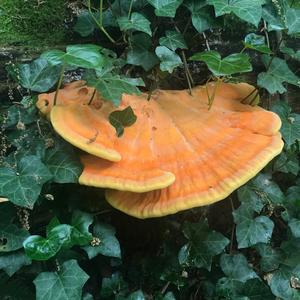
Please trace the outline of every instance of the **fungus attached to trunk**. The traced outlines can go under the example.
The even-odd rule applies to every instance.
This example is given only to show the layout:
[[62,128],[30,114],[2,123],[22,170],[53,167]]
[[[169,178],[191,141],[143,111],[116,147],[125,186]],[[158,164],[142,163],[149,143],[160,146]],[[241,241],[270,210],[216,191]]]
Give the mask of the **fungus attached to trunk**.
[[[84,169],[79,179],[80,184],[113,189],[106,192],[106,198],[112,206],[130,215],[140,218],[158,217],[195,207],[210,204],[225,198],[233,191],[253,177],[275,156],[281,152],[283,145],[279,131],[281,122],[278,116],[259,107],[246,104],[257,102],[257,96],[253,87],[247,84],[229,84],[221,83],[215,90],[214,83],[194,88],[191,96],[186,90],[178,91],[165,91],[159,90],[153,93],[151,99],[147,102],[147,95],[123,95],[120,109],[131,106],[138,120],[131,126],[126,128],[122,137],[117,137],[114,129],[108,121],[108,117],[115,107],[105,102],[99,109],[82,102],[55,106],[51,112],[51,121],[56,131],[70,143],[89,153],[82,156]],[[213,104],[209,110],[209,97],[213,97]]]

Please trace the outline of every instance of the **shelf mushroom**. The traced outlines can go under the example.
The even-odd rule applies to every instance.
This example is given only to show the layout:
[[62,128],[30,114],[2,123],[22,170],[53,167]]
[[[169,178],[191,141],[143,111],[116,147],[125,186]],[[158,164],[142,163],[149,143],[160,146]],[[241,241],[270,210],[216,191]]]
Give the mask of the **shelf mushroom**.
[[[186,90],[178,91],[159,91],[154,92],[149,102],[146,95],[123,95],[120,109],[130,105],[137,117],[137,123],[126,129],[123,137],[117,138],[113,128],[108,121],[108,116],[114,108],[109,104],[105,103],[98,109],[85,103],[62,105],[55,106],[51,111],[51,121],[56,131],[72,144],[89,153],[82,156],[84,169],[79,179],[81,184],[113,189],[106,191],[106,198],[112,206],[130,215],[140,218],[158,217],[195,207],[210,204],[223,199],[254,176],[273,158],[281,152],[283,144],[279,131],[281,122],[278,116],[257,106],[251,106],[243,103],[256,101],[252,86],[245,84],[228,84],[222,83],[216,88],[214,83],[194,88],[191,96]],[[208,95],[214,94],[213,106],[208,111]]]

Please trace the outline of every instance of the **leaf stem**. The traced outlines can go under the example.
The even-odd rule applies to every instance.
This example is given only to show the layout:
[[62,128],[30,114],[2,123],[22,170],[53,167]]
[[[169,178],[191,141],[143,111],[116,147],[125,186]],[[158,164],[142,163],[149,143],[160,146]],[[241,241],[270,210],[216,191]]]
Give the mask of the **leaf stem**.
[[61,87],[64,75],[65,67],[65,63],[64,65],[63,63],[62,68],[60,76],[56,90],[53,103],[53,106],[55,106],[57,102],[58,93],[60,88]]
[[102,31],[111,42],[115,44],[116,42],[109,34],[105,29],[102,24],[103,21],[102,16],[103,4],[103,0],[100,0],[100,23],[94,15],[91,8],[91,0],[89,0],[88,3],[88,10],[90,15],[94,21],[97,25],[100,30],[101,31]]

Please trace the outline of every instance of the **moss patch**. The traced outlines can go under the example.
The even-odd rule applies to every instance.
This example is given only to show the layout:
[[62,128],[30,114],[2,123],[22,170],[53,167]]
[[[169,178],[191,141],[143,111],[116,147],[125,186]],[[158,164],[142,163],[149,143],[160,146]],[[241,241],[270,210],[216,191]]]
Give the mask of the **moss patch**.
[[0,5],[0,44],[3,45],[13,44],[32,45],[54,44],[62,42],[64,40],[66,32],[64,24],[64,21],[66,17],[66,0],[61,0],[1,0]]

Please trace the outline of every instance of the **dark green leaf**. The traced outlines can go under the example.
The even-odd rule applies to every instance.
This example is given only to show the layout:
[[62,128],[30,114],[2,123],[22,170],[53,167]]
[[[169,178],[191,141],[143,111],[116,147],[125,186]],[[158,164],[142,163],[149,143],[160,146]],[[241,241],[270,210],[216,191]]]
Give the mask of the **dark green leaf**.
[[78,45],[71,45],[66,47],[66,52],[59,50],[52,50],[45,52],[40,56],[45,59],[49,62],[49,63],[53,65],[62,64],[68,65],[76,67],[87,68],[94,68],[101,67],[104,63],[104,59],[100,51],[102,48],[99,46],[91,44],[82,44]]
[[297,141],[300,141],[300,115],[295,113],[292,113],[290,108],[286,102],[275,102],[272,106],[272,111],[276,112],[280,117],[282,122],[282,126],[280,130],[282,134],[286,144],[289,147]]
[[124,109],[125,110],[121,110],[113,111],[109,116],[109,121],[112,126],[115,127],[117,136],[119,137],[123,135],[124,131],[124,127],[128,127],[132,125],[136,122],[137,118],[134,112],[130,106],[129,106]]
[[8,252],[16,250],[22,248],[23,241],[29,236],[29,234],[25,229],[19,228],[16,225],[8,223],[0,223],[0,252]]
[[271,238],[274,226],[274,222],[265,216],[259,216],[255,218],[253,208],[246,204],[244,202],[238,209],[233,212],[234,220],[237,225],[236,228],[236,235],[238,243],[238,248],[244,248],[252,246],[258,243],[268,243]]
[[190,58],[190,60],[202,61],[206,63],[210,71],[216,76],[233,75],[231,74],[249,72],[253,69],[249,61],[249,57],[245,54],[240,53],[232,54],[222,59],[220,55],[217,51],[212,50],[208,51],[197,53]]
[[248,280],[255,278],[258,278],[257,274],[250,268],[246,259],[244,255],[240,254],[235,255],[223,254],[220,259],[220,265],[222,270],[225,274],[228,277],[244,283]]
[[86,78],[88,85],[95,87],[101,94],[105,99],[110,100],[116,105],[118,106],[120,102],[123,93],[132,94],[141,94],[137,86],[144,86],[142,79],[129,78],[122,76],[116,75],[110,74],[112,73],[108,73],[99,78],[91,77]]
[[127,54],[127,63],[134,65],[141,66],[143,67],[145,71],[146,71],[150,70],[153,66],[159,63],[159,59],[157,57],[154,52],[149,51],[150,46],[151,48],[152,42],[150,36],[146,34],[142,33],[134,35],[131,39],[131,47],[132,47]]
[[45,272],[41,273],[35,278],[34,283],[36,287],[36,300],[80,300],[82,295],[82,289],[89,276],[79,267],[78,263],[74,260],[69,260],[64,263],[57,272]]
[[49,64],[45,59],[39,58],[29,64],[25,64],[19,65],[19,69],[20,83],[23,87],[37,92],[45,92],[49,90],[57,81],[59,77],[61,70],[60,66],[53,66]]
[[170,73],[172,73],[174,69],[182,64],[181,58],[173,51],[164,46],[158,46],[155,50],[156,55],[158,56],[161,62],[160,65],[160,69],[163,71],[167,71]]
[[[286,92],[286,89],[283,84],[285,82],[298,86],[300,86],[300,78],[293,73],[289,68],[285,60],[275,57],[273,59],[266,55],[263,55],[262,58],[264,63],[266,67],[269,66],[267,72],[263,72],[258,75],[257,81],[258,85],[266,89],[271,95],[277,92],[282,93]],[[272,60],[271,64],[269,65],[271,58]]]
[[289,8],[286,12],[286,23],[288,30],[288,34],[295,34],[300,33],[300,9]]
[[159,40],[160,45],[163,46],[167,47],[172,50],[174,51],[179,48],[180,49],[187,49],[187,46],[185,42],[184,38],[182,34],[176,31],[171,31],[167,30],[165,34],[166,35],[165,37],[161,37]]
[[71,223],[72,227],[73,225],[72,234],[72,243],[78,245],[85,245],[89,243],[92,239],[92,235],[89,231],[89,227],[93,222],[93,215],[77,210],[73,213]]
[[109,225],[100,223],[94,226],[93,232],[93,236],[99,238],[100,242],[101,243],[97,246],[86,246],[83,248],[87,253],[90,260],[100,254],[104,255],[105,256],[121,258],[121,252],[120,245],[118,241],[115,236],[115,232],[114,228]]
[[62,141],[57,141],[54,147],[47,149],[44,161],[45,166],[46,165],[53,176],[53,181],[59,183],[77,183],[79,177],[82,171],[82,167],[78,157],[76,156],[72,147],[68,144]]
[[265,43],[265,37],[261,35],[258,35],[254,33],[250,33],[245,37],[244,42],[245,47],[249,49],[255,50],[259,52],[267,54],[271,54],[272,52],[269,48]]
[[150,21],[141,14],[139,13],[134,12],[133,14],[132,12],[130,19],[127,19],[129,18],[124,16],[118,18],[117,21],[122,31],[133,30],[144,32],[151,36],[152,34],[150,26]]
[[184,0],[147,0],[151,5],[155,7],[155,14],[158,16],[167,17],[171,17],[171,18],[175,17],[176,11],[177,9],[183,1]]
[[245,21],[253,24],[257,27],[262,15],[262,5],[265,1],[257,0],[208,0],[207,3],[214,6],[216,16],[221,16],[221,15],[233,13],[241,19]]
[[52,178],[52,174],[50,173],[48,169],[41,161],[37,156],[26,156],[18,160],[16,168],[8,167],[0,167],[0,195],[7,197],[13,203],[22,207],[32,208],[38,197],[40,193],[43,184]]
[[183,232],[185,236],[189,241],[187,244],[182,247],[179,253],[179,260],[180,264],[184,264],[190,266],[200,268],[204,267],[208,270],[210,270],[213,257],[223,252],[224,248],[229,244],[229,240],[221,234],[209,229],[207,222],[202,223],[185,223],[184,225]]
[[15,252],[8,253],[0,256],[0,269],[4,270],[9,276],[11,276],[21,268],[23,267],[21,266],[26,266],[31,264],[31,260],[25,255],[23,251],[17,251]]
[[270,272],[278,268],[283,258],[283,254],[281,250],[272,248],[270,245],[264,244],[259,244],[255,246],[255,248],[261,257],[260,262],[260,266],[262,271],[265,272]]
[[103,278],[102,282],[102,286],[100,294],[101,297],[111,299],[111,297],[115,297],[115,295],[119,295],[118,294],[127,290],[127,285],[120,274],[121,273],[113,273],[111,277],[109,278]]

